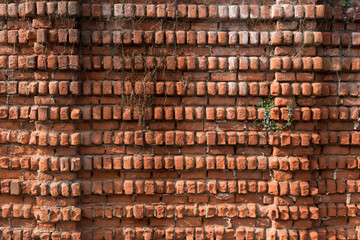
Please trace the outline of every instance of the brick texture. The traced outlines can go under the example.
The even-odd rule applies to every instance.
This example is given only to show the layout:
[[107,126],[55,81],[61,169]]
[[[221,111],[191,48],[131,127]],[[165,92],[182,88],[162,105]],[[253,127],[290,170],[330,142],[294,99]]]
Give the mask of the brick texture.
[[[113,1],[109,0],[57,1],[28,1],[0,0],[0,239],[60,239],[64,240],[117,239],[217,239],[319,240],[360,239],[360,133],[359,129],[360,51],[360,3],[356,1],[304,0],[255,0]],[[260,103],[273,102],[269,109]]]

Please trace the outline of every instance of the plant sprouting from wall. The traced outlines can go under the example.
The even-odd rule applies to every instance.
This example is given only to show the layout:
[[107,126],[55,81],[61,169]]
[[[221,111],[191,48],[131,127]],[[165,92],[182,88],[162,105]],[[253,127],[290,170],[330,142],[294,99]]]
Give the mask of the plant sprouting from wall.
[[344,0],[341,2],[341,6],[344,8],[347,8],[351,6],[351,4],[349,0]]
[[283,130],[287,127],[293,127],[294,117],[294,111],[297,106],[295,97],[294,99],[295,103],[289,103],[287,106],[288,113],[288,117],[287,121],[283,124],[278,123],[273,119],[271,119],[271,109],[275,107],[275,102],[274,97],[270,97],[266,99],[263,99],[261,103],[255,107],[258,108],[264,108],[265,110],[263,119],[259,124],[262,128],[264,130],[267,132],[279,132]]

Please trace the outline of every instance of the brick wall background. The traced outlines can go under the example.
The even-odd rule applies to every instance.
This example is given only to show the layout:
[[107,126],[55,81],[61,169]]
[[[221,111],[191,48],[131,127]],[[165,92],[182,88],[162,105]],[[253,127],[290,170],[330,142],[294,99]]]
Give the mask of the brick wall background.
[[0,183],[0,239],[9,239],[282,239],[360,239],[360,180],[359,83],[360,57],[360,7],[357,1],[285,0],[210,0],[205,2],[200,0],[119,1],[103,0],[26,2],[9,0],[0,3]]

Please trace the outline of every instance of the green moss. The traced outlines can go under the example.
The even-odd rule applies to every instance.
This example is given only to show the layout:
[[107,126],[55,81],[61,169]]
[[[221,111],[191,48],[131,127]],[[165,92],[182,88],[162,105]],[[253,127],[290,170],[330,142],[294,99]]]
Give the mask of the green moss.
[[351,4],[349,0],[343,0],[341,4],[341,6],[345,8],[346,6],[346,8],[351,6]]
[[[297,106],[297,104],[291,104],[291,103],[287,105],[288,113],[288,119],[284,124],[280,124],[275,121],[275,120],[271,119],[271,109],[275,106],[275,102],[274,97],[270,97],[267,99],[263,99],[261,103],[255,107],[258,108],[264,108],[265,110],[264,115],[264,119],[258,124],[267,132],[279,132],[286,128],[287,127],[293,127],[294,117],[294,110]],[[296,101],[297,103],[297,99],[293,99]]]

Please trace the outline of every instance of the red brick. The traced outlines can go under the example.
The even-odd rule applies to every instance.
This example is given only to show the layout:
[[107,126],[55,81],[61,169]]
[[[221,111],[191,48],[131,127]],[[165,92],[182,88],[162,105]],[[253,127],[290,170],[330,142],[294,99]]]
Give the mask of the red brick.
[[[277,1],[279,5],[251,2],[229,5],[216,1],[209,5],[156,3],[152,4],[129,2],[124,4],[104,3],[80,3],[71,2],[0,3],[0,15],[7,23],[0,32],[0,62],[1,74],[0,91],[2,95],[0,148],[0,167],[2,172],[0,202],[13,205],[2,206],[4,238],[80,239],[80,231],[83,238],[110,239],[116,238],[141,239],[225,238],[274,239],[295,239],[356,238],[354,228],[331,228],[336,225],[357,225],[355,204],[358,200],[358,175],[359,161],[354,156],[359,153],[357,84],[358,71],[356,24],[350,20],[357,19],[358,8],[325,7],[312,1]],[[283,124],[289,119],[289,108],[298,105],[293,111],[294,121],[285,129],[268,133],[256,124],[266,120],[267,109],[255,107],[270,95],[274,97],[275,107],[270,110],[272,122]],[[244,20],[251,19],[278,20],[276,26],[266,21],[257,24],[237,22],[238,18]],[[325,18],[334,29],[315,30],[315,25]],[[355,47],[343,52],[327,46],[351,45]],[[5,228],[21,225],[30,226],[23,230]],[[40,230],[38,236],[29,233],[36,228]],[[81,7],[81,25],[76,22]],[[345,193],[351,193],[350,204],[346,200]],[[304,31],[298,24],[305,20]],[[102,230],[102,226],[115,227]],[[160,25],[157,18],[165,20]],[[25,202],[29,207],[21,209]],[[233,227],[227,228],[229,220]]]

